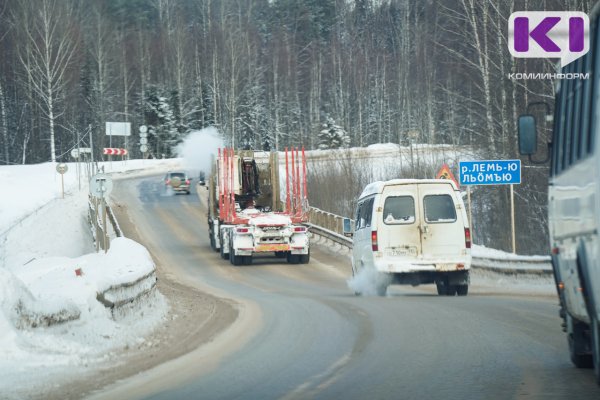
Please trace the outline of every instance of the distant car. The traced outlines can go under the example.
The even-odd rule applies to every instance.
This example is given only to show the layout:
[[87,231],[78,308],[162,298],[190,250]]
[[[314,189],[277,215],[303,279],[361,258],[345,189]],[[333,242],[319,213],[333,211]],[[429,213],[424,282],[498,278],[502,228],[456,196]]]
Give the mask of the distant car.
[[178,192],[185,192],[186,194],[190,194],[190,182],[191,178],[188,178],[186,172],[169,172],[165,175],[164,179],[165,189],[170,187],[173,191]]
[[205,178],[205,172],[200,170],[198,180],[198,184],[202,186],[205,186],[206,183]]

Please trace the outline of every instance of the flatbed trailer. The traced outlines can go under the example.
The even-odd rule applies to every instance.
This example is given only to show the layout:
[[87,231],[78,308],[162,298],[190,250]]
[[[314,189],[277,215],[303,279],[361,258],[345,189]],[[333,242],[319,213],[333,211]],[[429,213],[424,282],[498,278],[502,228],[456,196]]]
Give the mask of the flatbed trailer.
[[285,149],[285,202],[281,201],[279,165],[279,154],[275,152],[267,152],[247,150],[237,151],[226,148],[220,150],[213,164],[213,168],[209,181],[208,225],[211,248],[220,252],[222,259],[229,259],[233,265],[251,264],[254,256],[272,253],[277,257],[284,258],[290,263],[308,263],[310,259],[310,247],[308,229],[308,207],[306,183],[306,161],[304,149]]

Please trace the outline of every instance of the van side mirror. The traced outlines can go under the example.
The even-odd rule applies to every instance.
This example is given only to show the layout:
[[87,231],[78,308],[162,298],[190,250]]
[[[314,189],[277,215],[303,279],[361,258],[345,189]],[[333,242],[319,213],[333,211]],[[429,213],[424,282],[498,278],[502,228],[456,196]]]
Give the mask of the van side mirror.
[[349,237],[353,237],[353,233],[351,219],[349,218],[344,218],[343,221],[343,232],[344,236]]
[[518,129],[519,147],[519,151],[521,155],[532,155],[536,153],[537,149],[537,130],[535,117],[532,115],[521,115],[518,120]]

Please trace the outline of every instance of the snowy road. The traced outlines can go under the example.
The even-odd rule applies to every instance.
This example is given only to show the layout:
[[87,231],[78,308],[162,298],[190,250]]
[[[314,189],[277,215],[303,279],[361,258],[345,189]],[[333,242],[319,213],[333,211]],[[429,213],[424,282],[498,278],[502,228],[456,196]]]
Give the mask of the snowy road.
[[117,182],[115,191],[118,201],[127,204],[131,219],[137,223],[139,236],[168,275],[216,295],[235,299],[240,311],[238,321],[211,343],[186,356],[106,389],[96,398],[145,398],[160,399],[193,398],[227,399],[310,398],[336,399],[395,398],[458,398],[462,399],[507,398],[598,398],[600,389],[595,385],[591,370],[576,370],[568,359],[565,335],[561,330],[556,297],[550,294],[527,295],[524,290],[507,290],[506,282],[494,285],[491,279],[474,277],[469,296],[449,298],[434,295],[434,287],[391,287],[387,297],[355,297],[345,284],[351,270],[344,258],[318,247],[313,248],[311,263],[307,265],[288,265],[271,258],[257,259],[252,266],[235,267],[221,259],[209,248],[204,210],[195,195],[164,196],[161,191],[160,177]]

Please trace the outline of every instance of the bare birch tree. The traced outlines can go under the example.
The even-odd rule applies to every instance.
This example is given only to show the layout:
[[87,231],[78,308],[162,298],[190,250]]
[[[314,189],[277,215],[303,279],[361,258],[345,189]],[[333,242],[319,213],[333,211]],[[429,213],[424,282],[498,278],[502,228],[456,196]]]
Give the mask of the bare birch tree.
[[[42,0],[33,3],[23,0],[19,4],[24,8],[28,8],[31,16],[31,26],[25,27],[25,37],[28,42],[28,46],[18,47],[19,59],[28,77],[33,91],[38,95],[42,105],[42,109],[48,124],[50,144],[50,158],[52,162],[56,162],[56,145],[55,140],[56,120],[62,113],[59,107],[62,93],[70,76],[66,73],[77,47],[72,25],[74,17],[67,1],[47,0]],[[20,24],[15,20],[15,25]]]
[[[5,101],[5,97],[3,85],[3,77],[0,76],[0,113],[1,123],[0,127],[2,132],[4,152],[4,162],[6,165],[10,164],[10,145],[8,135],[8,129],[6,107]],[[0,33],[0,43],[2,42],[7,33],[8,32]],[[0,15],[0,21],[3,21],[3,12]]]

